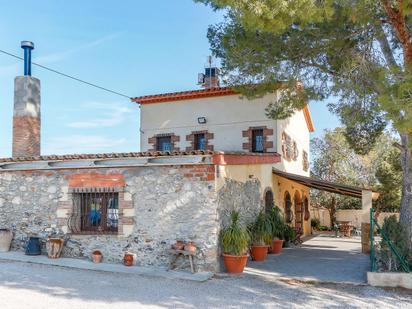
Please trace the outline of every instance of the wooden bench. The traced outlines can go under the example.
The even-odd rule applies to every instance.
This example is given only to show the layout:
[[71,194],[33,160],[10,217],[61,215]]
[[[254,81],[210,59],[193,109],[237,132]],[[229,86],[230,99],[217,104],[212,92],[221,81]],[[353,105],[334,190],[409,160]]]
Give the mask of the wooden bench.
[[188,257],[190,264],[191,272],[194,273],[195,273],[194,261],[193,260],[196,253],[197,252],[192,252],[184,250],[182,250],[170,249],[170,253],[174,255],[174,257],[171,262],[170,265],[169,269],[177,269],[181,267],[177,267],[175,264],[179,256]]

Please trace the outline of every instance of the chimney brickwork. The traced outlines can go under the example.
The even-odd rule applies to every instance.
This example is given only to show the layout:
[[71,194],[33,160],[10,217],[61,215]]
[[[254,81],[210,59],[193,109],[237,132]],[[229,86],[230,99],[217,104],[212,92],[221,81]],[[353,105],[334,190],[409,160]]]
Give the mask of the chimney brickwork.
[[30,76],[20,76],[15,78],[14,91],[14,105],[13,128],[13,135],[12,156],[15,157],[40,156],[40,130],[41,126],[40,107],[40,80]]

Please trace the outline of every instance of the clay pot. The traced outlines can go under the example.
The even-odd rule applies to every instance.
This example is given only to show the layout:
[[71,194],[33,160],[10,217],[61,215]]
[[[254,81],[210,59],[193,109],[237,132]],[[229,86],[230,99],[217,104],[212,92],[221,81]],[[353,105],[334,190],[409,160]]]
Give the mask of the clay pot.
[[10,250],[10,247],[13,236],[13,232],[11,230],[5,229],[0,229],[0,252],[6,252]]
[[58,238],[49,238],[46,243],[46,247],[48,255],[48,257],[52,259],[56,259],[60,257],[63,247],[64,243],[64,239]]
[[268,252],[268,246],[266,245],[252,245],[251,250],[251,255],[253,260],[256,261],[262,261],[266,260]]
[[242,273],[247,263],[248,257],[247,255],[239,256],[224,254],[223,253],[224,264],[227,272],[230,273],[236,274],[238,273]]
[[195,245],[194,246],[193,242],[189,242],[184,246],[184,250],[189,251],[187,252],[195,253],[197,249]]
[[275,239],[272,242],[272,252],[273,254],[277,254],[281,253],[283,244],[283,240]]
[[127,251],[124,255],[123,262],[125,266],[133,266],[134,262],[134,255],[130,253],[127,253]]
[[175,244],[172,245],[172,248],[176,250],[183,250],[185,246],[183,241],[177,240]]
[[98,250],[96,250],[92,252],[92,259],[93,263],[101,263],[103,257],[102,253]]

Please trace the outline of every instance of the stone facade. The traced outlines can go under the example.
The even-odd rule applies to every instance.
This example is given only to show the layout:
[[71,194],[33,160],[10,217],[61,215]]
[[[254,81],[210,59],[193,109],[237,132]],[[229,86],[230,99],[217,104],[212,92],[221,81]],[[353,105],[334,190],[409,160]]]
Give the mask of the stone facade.
[[[13,229],[15,235],[12,245],[12,250],[23,250],[29,236],[37,235],[45,239],[51,235],[63,235],[67,241],[62,255],[73,257],[89,257],[92,251],[98,249],[102,251],[106,262],[121,262],[124,251],[136,252],[138,265],[167,266],[170,258],[169,248],[176,240],[193,241],[198,248],[196,263],[199,269],[217,271],[218,222],[217,209],[217,196],[212,175],[213,165],[195,165],[193,166],[169,166],[114,168],[105,168],[89,170],[18,171],[0,173],[0,227]],[[124,185],[119,204],[120,220],[123,226],[118,235],[73,235],[67,225],[72,209],[70,186],[74,183],[78,185],[79,179],[88,174],[93,174],[89,184],[93,186],[100,186],[96,179],[96,174],[108,176],[99,179],[111,178],[110,175],[123,175]]]

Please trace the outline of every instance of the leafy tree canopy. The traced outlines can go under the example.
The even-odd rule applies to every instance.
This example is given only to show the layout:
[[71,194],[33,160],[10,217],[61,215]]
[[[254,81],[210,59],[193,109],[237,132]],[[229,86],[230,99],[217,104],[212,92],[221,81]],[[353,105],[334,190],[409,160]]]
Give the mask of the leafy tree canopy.
[[[402,170],[400,164],[400,153],[398,149],[393,146],[394,139],[388,132],[379,137],[377,145],[366,155],[360,155],[355,153],[345,138],[344,128],[337,128],[333,130],[327,130],[322,138],[315,138],[311,140],[312,157],[311,175],[324,180],[350,185],[373,188],[381,193],[376,205],[381,209],[390,210],[399,209],[402,183]],[[361,203],[359,199],[329,193],[320,191],[314,191],[311,198],[312,204],[328,208],[330,206],[338,209],[361,208]]]
[[[338,103],[330,104],[330,108],[339,115],[346,128],[345,135],[348,141],[358,153],[364,154],[371,150],[389,121],[400,132],[409,134],[412,126],[412,67],[412,42],[408,30],[411,22],[412,0],[397,1],[383,0],[302,0],[296,1],[274,0],[195,0],[210,5],[216,9],[223,9],[227,11],[225,21],[219,24],[210,26],[208,35],[213,53],[222,60],[222,65],[228,85],[236,87],[248,97],[260,96],[273,90],[280,85],[276,82],[283,81],[290,87],[283,91],[282,100],[271,103],[267,110],[267,116],[274,118],[285,118],[304,106],[308,99],[322,100],[333,94],[340,98]],[[299,88],[298,80],[304,83],[306,89]],[[410,63],[404,63],[409,55]]]

